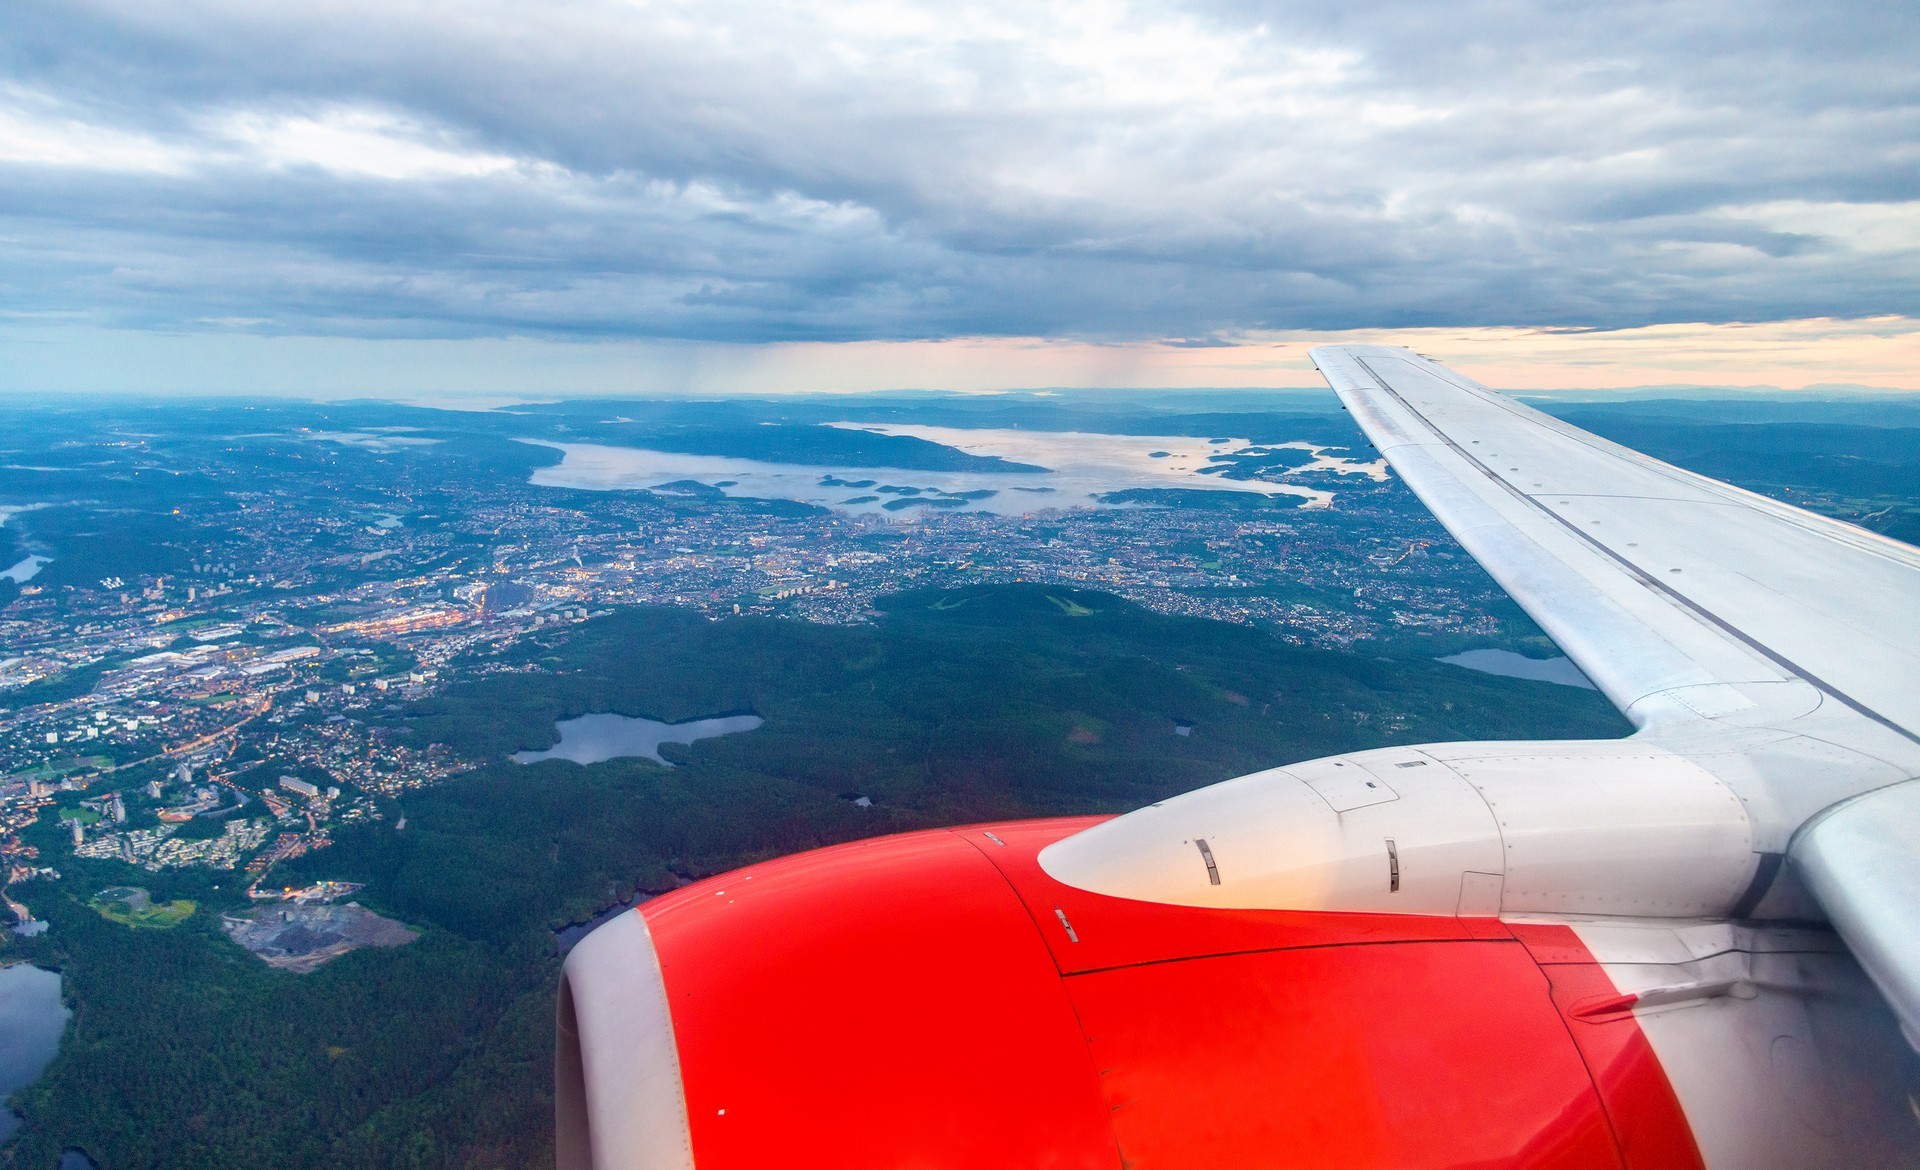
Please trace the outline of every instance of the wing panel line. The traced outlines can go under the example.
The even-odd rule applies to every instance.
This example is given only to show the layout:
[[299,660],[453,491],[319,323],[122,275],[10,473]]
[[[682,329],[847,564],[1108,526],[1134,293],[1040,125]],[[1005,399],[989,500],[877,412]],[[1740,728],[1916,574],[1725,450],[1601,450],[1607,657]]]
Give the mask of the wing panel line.
[[1657,580],[1568,520],[1541,505],[1536,498],[1512,485],[1440,429],[1393,388],[1361,356],[1348,355],[1378,387],[1446,447],[1495,484],[1536,513],[1547,518],[1608,559],[1634,579],[1790,673],[1801,678],[1849,708],[1918,745],[1920,736],[1843,692],[1752,637],[1692,599]]
[[[1597,454],[1627,459],[1641,471],[1718,496],[1727,505],[1759,507],[1774,519],[1813,535],[1842,542],[1852,547],[1904,565],[1916,560],[1906,546],[1885,536],[1786,505],[1765,495],[1670,464],[1592,433],[1469,381],[1443,365],[1428,359],[1424,373],[1468,393],[1484,404],[1496,406],[1517,421],[1540,427]],[[1398,401],[1437,434],[1441,434],[1428,419],[1390,387],[1386,388]],[[1376,381],[1386,387],[1378,374],[1359,355],[1348,355]],[[1598,498],[1626,498],[1665,499],[1657,496],[1612,497],[1593,493],[1563,493]]]

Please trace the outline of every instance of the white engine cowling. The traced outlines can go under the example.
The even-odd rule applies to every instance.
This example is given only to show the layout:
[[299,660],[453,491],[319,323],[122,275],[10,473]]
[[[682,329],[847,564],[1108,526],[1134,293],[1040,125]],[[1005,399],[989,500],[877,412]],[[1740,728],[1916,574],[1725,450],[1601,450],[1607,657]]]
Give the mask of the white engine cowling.
[[1535,913],[1687,917],[1726,915],[1754,883],[1757,864],[1749,815],[1734,792],[1706,769],[1662,747],[1626,740],[1447,744],[1366,751],[1254,773],[1163,801],[1057,842],[1038,855],[1045,872],[1064,883],[1111,896],[1192,906],[1450,915]]

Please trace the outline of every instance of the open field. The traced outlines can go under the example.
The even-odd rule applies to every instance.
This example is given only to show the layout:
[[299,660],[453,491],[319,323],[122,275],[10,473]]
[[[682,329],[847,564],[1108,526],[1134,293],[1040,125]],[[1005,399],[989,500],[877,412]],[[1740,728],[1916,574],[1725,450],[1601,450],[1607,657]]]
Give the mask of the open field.
[[94,910],[111,921],[134,928],[165,929],[177,926],[193,915],[197,907],[195,901],[180,899],[159,905],[153,904],[148,890],[131,887],[111,887],[101,891],[88,903]]

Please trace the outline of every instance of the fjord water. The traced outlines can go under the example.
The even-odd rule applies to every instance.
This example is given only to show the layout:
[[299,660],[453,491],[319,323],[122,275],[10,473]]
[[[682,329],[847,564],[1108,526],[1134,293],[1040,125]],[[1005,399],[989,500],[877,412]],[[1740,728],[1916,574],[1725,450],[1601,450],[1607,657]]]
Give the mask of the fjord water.
[[[0,969],[0,1096],[9,1096],[36,1080],[56,1055],[60,1041],[71,1013],[61,998],[61,976],[56,972],[22,963]],[[20,1118],[10,1110],[0,1110],[0,1141],[11,1135],[20,1126]]]
[[658,752],[662,743],[690,744],[698,740],[753,730],[765,722],[759,715],[732,715],[671,724],[645,718],[599,713],[555,722],[560,738],[558,745],[545,751],[520,751],[511,757],[516,763],[527,764],[553,759],[589,764],[617,758],[643,758],[671,766]]
[[1229,478],[1221,474],[1239,457],[1293,449],[1301,454],[1297,471],[1317,471],[1381,482],[1387,476],[1383,461],[1356,462],[1338,453],[1346,450],[1304,441],[1259,444],[1245,438],[1212,438],[834,422],[830,427],[918,439],[968,455],[1010,461],[1028,470],[927,470],[826,464],[772,463],[756,459],[532,439],[522,440],[563,451],[560,464],[535,469],[530,480],[534,485],[592,490],[644,489],[693,484],[734,497],[793,500],[848,513],[888,515],[920,508],[956,508],[1015,516],[1049,508],[1116,506],[1110,494],[1137,489],[1220,491],[1296,497],[1306,507],[1326,507],[1335,498],[1322,479],[1319,486],[1261,478]]

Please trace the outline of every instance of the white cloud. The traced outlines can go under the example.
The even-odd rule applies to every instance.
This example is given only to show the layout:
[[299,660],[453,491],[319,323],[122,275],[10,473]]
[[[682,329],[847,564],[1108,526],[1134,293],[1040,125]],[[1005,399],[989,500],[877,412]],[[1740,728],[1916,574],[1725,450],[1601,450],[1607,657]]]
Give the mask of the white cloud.
[[1838,243],[1857,253],[1873,254],[1910,253],[1920,249],[1920,201],[1869,203],[1816,202],[1792,200],[1725,208],[1722,213],[1729,218],[1761,224],[1769,230],[1818,237]]
[[506,155],[463,149],[411,119],[375,109],[340,107],[314,114],[272,114],[250,111],[225,114],[210,120],[215,133],[235,147],[247,161],[271,168],[314,167],[338,175],[400,181],[484,177],[517,170],[523,164]]
[[59,102],[21,87],[0,85],[0,162],[78,168],[98,171],[179,175],[189,168],[190,154],[142,133],[93,124],[58,113]]
[[433,130],[416,120],[377,109],[340,106],[308,115],[250,110],[206,114],[198,118],[198,132],[177,132],[169,138],[64,114],[60,101],[17,87],[0,87],[0,162],[96,171],[177,176],[218,168],[281,169],[308,166],[342,176],[401,181],[483,177],[540,167],[500,154],[461,148],[447,132]]
[[1920,153],[1920,39],[1912,18],[1869,0],[1812,8],[1785,0],[1518,6],[1494,0],[1292,0],[1281,6],[1231,0],[612,0],[250,3],[243,0],[23,0],[1,8],[0,161],[11,196],[0,212],[0,312],[55,309],[114,324],[172,328],[258,317],[274,330],[440,336],[538,334],[760,340],[1058,334],[1112,340],[1290,327],[1432,324],[1632,325],[1655,321],[1920,314],[1911,170]]

